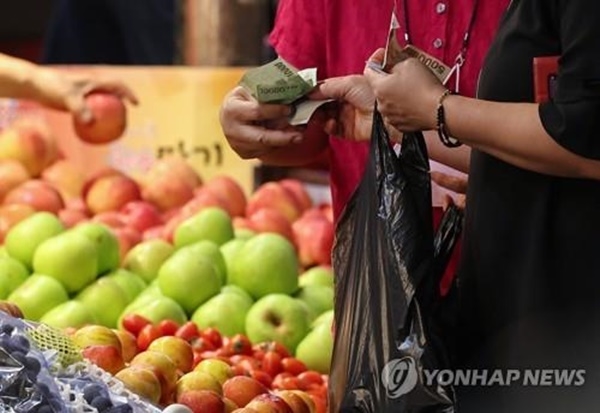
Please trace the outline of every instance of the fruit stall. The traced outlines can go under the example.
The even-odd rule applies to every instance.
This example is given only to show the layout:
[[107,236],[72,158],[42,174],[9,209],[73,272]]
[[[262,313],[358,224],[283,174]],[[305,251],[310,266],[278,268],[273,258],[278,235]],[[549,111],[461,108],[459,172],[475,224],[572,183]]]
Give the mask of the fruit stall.
[[[238,82],[243,69],[100,67],[73,67],[61,69],[109,73],[127,82],[139,97],[140,105],[123,110],[104,100],[91,103],[103,128],[100,134],[78,129],[70,115],[42,109],[30,103],[10,100],[0,101],[0,404],[4,412],[248,412],[321,413],[326,411],[328,372],[332,352],[333,288],[331,258],[334,230],[326,178],[320,172],[296,170],[289,175],[267,170],[257,162],[241,160],[228,146],[218,123],[218,109],[224,95]],[[110,143],[96,139],[124,127],[124,135]]]

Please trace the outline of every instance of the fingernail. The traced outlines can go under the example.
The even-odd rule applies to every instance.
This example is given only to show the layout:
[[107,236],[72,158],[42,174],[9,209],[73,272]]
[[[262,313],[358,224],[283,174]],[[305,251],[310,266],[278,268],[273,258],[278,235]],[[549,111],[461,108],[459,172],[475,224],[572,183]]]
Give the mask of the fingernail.
[[303,140],[303,136],[301,135],[295,135],[292,139],[291,143],[298,143],[302,141]]

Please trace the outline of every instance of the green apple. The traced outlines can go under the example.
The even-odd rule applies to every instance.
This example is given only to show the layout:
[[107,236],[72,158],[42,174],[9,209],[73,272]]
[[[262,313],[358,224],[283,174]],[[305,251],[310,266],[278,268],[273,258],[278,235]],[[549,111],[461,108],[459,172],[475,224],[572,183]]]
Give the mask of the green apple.
[[330,367],[333,351],[333,335],[331,331],[331,324],[326,323],[322,323],[310,332],[306,336],[298,345],[295,352],[295,357],[304,363],[309,370],[313,370],[325,374],[329,374]]
[[315,317],[320,315],[324,312],[333,309],[334,303],[334,293],[333,288],[327,286],[317,285],[308,285],[301,288],[295,295],[296,298],[305,302],[315,316]]
[[[174,321],[181,325],[188,320],[184,310],[176,301],[168,297],[159,296],[143,304],[131,312],[132,313],[140,315],[148,319],[154,323],[158,323],[163,320],[169,319]],[[126,311],[122,314],[125,315]]]
[[156,278],[160,267],[172,254],[175,250],[173,245],[161,239],[151,239],[138,244],[131,249],[126,255],[123,262],[123,268],[133,272],[139,275],[148,283],[152,281]]
[[119,317],[129,303],[127,294],[114,279],[106,277],[102,277],[86,287],[76,296],[76,300],[82,302],[97,320],[98,324],[111,328],[116,328]]
[[235,238],[231,240],[220,246],[220,250],[224,260],[226,268],[227,275],[227,283],[230,283],[229,271],[235,261],[235,257],[247,240]]
[[79,328],[89,324],[97,324],[98,321],[88,309],[84,303],[74,300],[69,300],[55,307],[46,313],[41,317],[40,322],[59,329],[63,329],[68,327]]
[[221,293],[233,293],[238,294],[246,299],[252,303],[254,302],[254,301],[250,295],[240,287],[233,285],[224,285],[221,289]]
[[237,239],[247,240],[251,238],[256,235],[256,232],[247,228],[235,228],[234,231],[234,238]]
[[182,248],[178,251],[188,251],[199,256],[205,256],[215,267],[218,273],[222,285],[225,285],[227,281],[227,270],[225,261],[218,245],[210,240],[203,240]]
[[9,255],[6,249],[5,245],[1,245],[0,248],[0,257],[9,257]]
[[272,293],[293,294],[298,290],[298,260],[296,252],[292,244],[283,236],[273,233],[262,233],[246,241],[236,254],[228,274],[230,283],[239,286],[250,294],[255,300]]
[[96,279],[97,274],[98,258],[97,249],[95,243],[86,236],[78,232],[68,231],[46,240],[36,249],[33,260],[34,272],[51,276],[55,278],[62,283],[68,293],[76,293]]
[[202,304],[215,295],[219,293],[221,286],[221,280],[215,266],[209,259],[204,256],[195,254],[192,250],[182,250],[177,252],[166,261],[159,270],[157,279],[160,290],[162,294],[173,299],[182,306],[189,316]]
[[320,285],[329,287],[334,288],[334,275],[331,267],[327,266],[316,266],[311,268],[300,274],[299,279],[299,284],[302,288],[304,286],[315,285]]
[[232,224],[231,218],[227,212],[220,208],[216,207],[206,207],[180,224],[176,229],[174,233],[174,245],[178,248],[195,243],[202,240],[209,240],[214,242],[219,246],[230,240],[234,237],[234,230]]
[[76,225],[71,231],[78,232],[88,237],[97,246],[98,262],[97,274],[103,274],[111,271],[119,267],[120,263],[120,248],[118,240],[111,230],[102,224],[89,222]]
[[13,258],[7,256],[5,257],[0,257],[0,299],[4,299],[29,277],[29,272],[25,266],[19,261]]
[[6,250],[10,256],[18,260],[31,270],[32,267],[34,254],[39,245],[45,241],[63,232],[64,227],[58,217],[48,212],[38,212],[21,221],[11,228],[7,234],[4,243]]
[[218,294],[210,299],[199,307],[192,315],[191,319],[202,329],[210,327],[216,328],[220,333],[228,337],[238,334],[245,334],[245,319],[247,314],[254,302],[237,293],[231,292]]
[[120,329],[123,316],[130,313],[134,313],[137,309],[145,306],[162,297],[164,297],[161,292],[157,282],[153,282],[140,293],[125,309],[120,316],[117,323]]
[[21,309],[26,319],[37,321],[46,313],[55,307],[69,300],[67,292],[61,283],[56,279],[47,275],[37,274],[33,274],[11,293],[7,299],[7,301],[14,303]]
[[104,276],[115,281],[119,286],[126,294],[128,303],[133,302],[136,297],[143,291],[146,289],[147,285],[142,277],[130,271],[120,268]]
[[330,326],[333,324],[334,320],[334,309],[327,311],[318,316],[312,323],[311,326],[313,329],[320,325],[324,323]]
[[277,341],[284,345],[289,351],[293,353],[296,347],[309,331],[310,326],[308,315],[305,309],[305,304],[294,298],[284,294],[270,294],[257,301],[249,310],[245,320],[246,333],[251,342],[258,343],[265,341]]

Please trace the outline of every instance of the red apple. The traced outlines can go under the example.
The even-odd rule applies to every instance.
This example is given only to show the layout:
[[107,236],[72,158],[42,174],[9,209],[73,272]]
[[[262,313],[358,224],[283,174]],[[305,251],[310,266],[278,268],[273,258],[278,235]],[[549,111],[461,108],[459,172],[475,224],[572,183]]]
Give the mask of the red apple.
[[181,213],[191,216],[192,215],[207,207],[219,207],[227,211],[231,216],[231,212],[228,208],[228,205],[218,196],[202,187],[199,187],[195,192],[194,198],[193,198],[181,207]]
[[255,212],[251,215],[248,218],[251,228],[258,232],[272,232],[277,233],[287,238],[290,242],[294,243],[294,236],[290,222],[277,210],[269,208],[264,208]]
[[18,161],[10,159],[3,160],[0,160],[0,203],[7,194],[13,189],[22,184],[30,179],[29,171]]
[[246,229],[254,231],[258,231],[254,227],[252,223],[248,218],[240,217],[234,217],[232,221],[232,226],[233,224],[234,229]]
[[60,220],[66,228],[71,228],[80,223],[88,220],[89,218],[87,214],[81,211],[72,209],[65,208],[58,212],[58,216]]
[[88,207],[92,213],[96,214],[107,211],[118,211],[128,203],[133,201],[137,201],[141,199],[140,189],[137,183],[131,178],[124,176],[113,175],[100,178],[91,185],[86,195],[85,200]]
[[65,201],[65,206],[67,209],[80,211],[85,213],[85,214],[89,216],[90,212],[86,205],[84,200],[80,197],[76,197],[78,198],[74,198],[66,200]]
[[249,198],[246,209],[246,216],[250,216],[254,213],[261,209],[266,208],[276,209],[287,218],[290,223],[297,219],[301,213],[301,207],[292,194],[277,182],[266,182],[259,187]]
[[335,229],[333,223],[326,218],[313,215],[307,215],[297,220],[292,226],[299,253],[299,259],[302,266],[307,267],[317,264],[324,265],[331,265],[331,253],[333,245]]
[[126,226],[116,228],[112,228],[112,231],[116,237],[119,243],[121,262],[128,252],[136,245],[142,241],[142,236],[140,232],[133,228]]
[[91,122],[85,123],[81,121],[77,117],[73,117],[73,123],[74,129],[77,135],[82,141],[93,144],[104,144],[115,140],[122,136],[126,128],[127,120],[126,106],[118,96],[109,93],[93,92],[86,96],[85,102],[91,113],[93,118]]
[[92,345],[82,349],[82,356],[91,362],[95,364],[107,372],[113,375],[117,374],[121,370],[126,366],[120,351],[116,347],[109,345]]
[[112,167],[103,167],[90,175],[84,182],[81,192],[81,198],[85,199],[89,190],[94,183],[101,178],[111,176],[125,176],[124,173]]
[[162,238],[162,236],[164,232],[164,225],[160,225],[149,228],[142,233],[142,240],[144,241],[153,239]]
[[220,175],[209,180],[202,188],[207,191],[215,195],[224,201],[225,205],[231,216],[243,216],[245,212],[247,201],[246,196],[242,188],[235,180],[228,176]]
[[224,413],[225,409],[225,405],[222,399],[217,393],[207,390],[190,390],[192,391],[187,391],[179,395],[176,401],[180,404],[184,405],[190,408],[193,413]]
[[141,397],[146,399],[152,403],[157,404],[161,397],[161,385],[160,381],[152,369],[138,366],[130,366],[123,369],[116,374],[115,378],[121,381],[127,389]]
[[288,178],[279,181],[279,184],[291,193],[295,198],[297,202],[300,206],[302,211],[307,210],[313,206],[313,202],[311,198],[302,181],[296,179]]
[[150,203],[143,201],[134,201],[125,205],[121,210],[126,224],[142,232],[149,228],[163,224],[163,220],[159,210]]
[[202,183],[202,179],[190,163],[180,156],[175,155],[172,155],[159,159],[150,170],[157,174],[168,173],[176,177],[187,185],[193,189],[201,185]]
[[31,206],[37,211],[44,211],[56,214],[65,206],[64,202],[59,192],[48,183],[40,180],[29,180],[13,189],[4,197],[4,205],[17,204],[26,204]]
[[27,170],[31,177],[38,177],[42,171],[56,160],[58,154],[56,144],[47,125],[36,120],[24,119],[14,123],[0,133],[0,160],[4,160],[11,159],[20,162]]
[[241,376],[236,376],[229,379],[223,384],[223,396],[233,401],[238,407],[245,407],[253,399],[259,395],[267,393],[269,391],[264,385],[254,378],[240,375]]
[[84,182],[85,182],[83,173],[70,161],[62,159],[64,160],[58,160],[48,167],[42,172],[41,179],[53,185],[60,193],[63,199],[67,200],[79,197],[83,188]]

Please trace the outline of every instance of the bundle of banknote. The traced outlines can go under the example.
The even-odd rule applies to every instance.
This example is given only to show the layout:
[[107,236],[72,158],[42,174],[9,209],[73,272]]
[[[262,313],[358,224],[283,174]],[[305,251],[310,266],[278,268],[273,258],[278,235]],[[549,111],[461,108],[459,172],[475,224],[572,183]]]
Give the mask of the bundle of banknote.
[[265,103],[272,103],[293,105],[294,111],[289,120],[291,125],[297,125],[306,124],[314,112],[322,105],[332,100],[312,100],[306,99],[306,95],[317,85],[317,69],[313,68],[299,70],[280,57],[260,67],[252,69],[245,73],[240,81],[240,85],[249,91],[258,102]]

